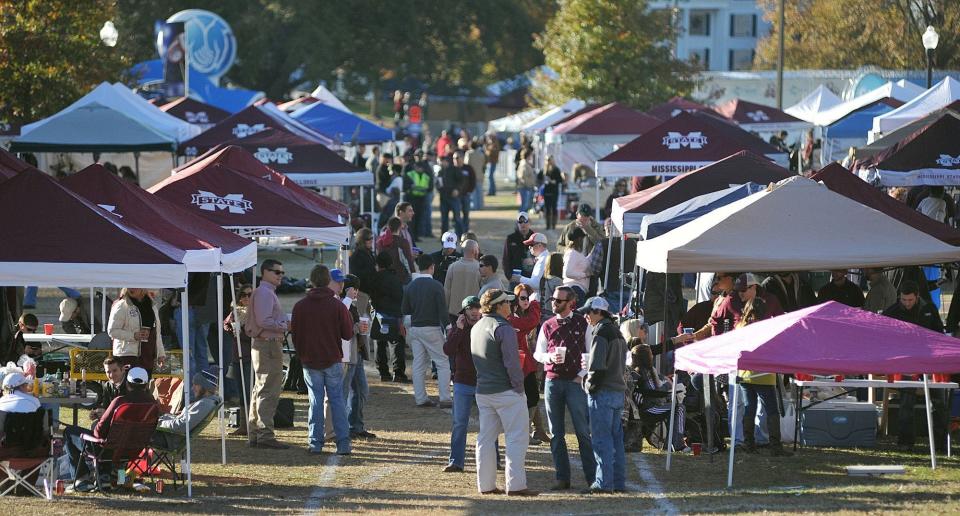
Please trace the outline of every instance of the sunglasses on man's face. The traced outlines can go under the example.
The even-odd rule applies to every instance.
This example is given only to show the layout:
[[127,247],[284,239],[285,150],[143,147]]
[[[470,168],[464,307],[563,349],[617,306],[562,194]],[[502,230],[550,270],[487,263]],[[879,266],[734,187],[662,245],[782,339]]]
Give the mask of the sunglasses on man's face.
[[253,292],[247,291],[240,293],[239,297],[250,297],[252,293]]
[[569,299],[555,298],[555,297],[550,300],[554,303],[564,303],[569,301]]
[[285,275],[285,271],[281,270],[267,269],[268,271],[280,276]]

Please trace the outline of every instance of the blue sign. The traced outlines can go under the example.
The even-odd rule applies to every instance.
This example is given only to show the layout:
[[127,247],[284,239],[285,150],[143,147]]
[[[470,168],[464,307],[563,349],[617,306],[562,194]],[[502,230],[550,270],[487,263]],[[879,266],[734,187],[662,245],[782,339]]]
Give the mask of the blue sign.
[[167,22],[184,22],[188,54],[188,62],[191,84],[197,75],[202,75],[215,85],[219,85],[219,80],[231,67],[236,59],[237,45],[235,37],[230,27],[225,20],[215,13],[199,9],[189,9],[177,13],[168,18]]

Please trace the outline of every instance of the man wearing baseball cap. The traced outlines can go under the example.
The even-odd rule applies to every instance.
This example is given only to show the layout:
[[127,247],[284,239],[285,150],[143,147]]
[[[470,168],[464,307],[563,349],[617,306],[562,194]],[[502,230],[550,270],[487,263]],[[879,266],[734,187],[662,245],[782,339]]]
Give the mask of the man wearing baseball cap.
[[597,465],[595,480],[586,493],[606,493],[625,490],[625,463],[624,440],[621,418],[624,406],[624,394],[626,387],[624,378],[627,346],[609,310],[609,303],[601,297],[588,298],[581,311],[594,328],[589,354],[586,363],[587,375],[585,383],[588,394],[588,405],[591,433],[591,440]]
[[530,227],[530,220],[529,215],[525,212],[520,212],[517,217],[516,222],[516,229],[506,237],[501,262],[502,269],[506,275],[510,275],[512,270],[519,269],[525,269],[529,270],[533,261],[525,241],[531,237],[533,233]]
[[586,235],[584,240],[583,249],[589,250],[593,248],[595,244],[603,239],[603,228],[594,218],[594,212],[592,207],[588,204],[582,203],[577,211],[576,219],[567,224],[562,231],[557,245],[558,251],[562,253],[570,243],[570,233],[576,228],[581,228]]
[[431,254],[435,268],[433,277],[442,284],[445,282],[446,274],[449,266],[458,260],[462,255],[457,250],[459,241],[457,234],[451,231],[448,231],[442,234],[441,241],[442,246],[440,250]]
[[456,322],[449,328],[443,348],[445,354],[454,361],[453,390],[453,405],[450,453],[447,466],[443,468],[443,472],[463,472],[464,468],[467,433],[470,413],[476,402],[475,396],[476,392],[477,372],[472,360],[471,349],[471,330],[481,317],[481,304],[478,296],[468,296],[462,301],[460,314]]
[[529,250],[535,261],[529,277],[522,275],[511,277],[511,281],[513,281],[527,285],[531,287],[537,292],[541,289],[541,284],[540,284],[546,270],[546,264],[550,253],[547,246],[548,240],[544,234],[540,233],[533,233],[523,243]]

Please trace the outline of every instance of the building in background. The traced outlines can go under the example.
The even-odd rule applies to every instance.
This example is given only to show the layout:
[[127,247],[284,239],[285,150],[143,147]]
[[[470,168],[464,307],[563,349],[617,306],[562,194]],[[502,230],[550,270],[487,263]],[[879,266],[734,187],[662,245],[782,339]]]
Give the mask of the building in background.
[[698,62],[706,71],[734,71],[751,69],[757,42],[769,33],[771,25],[763,19],[763,12],[756,0],[654,0],[649,3],[651,9],[666,9],[674,11],[675,21],[680,29],[677,41],[677,56]]

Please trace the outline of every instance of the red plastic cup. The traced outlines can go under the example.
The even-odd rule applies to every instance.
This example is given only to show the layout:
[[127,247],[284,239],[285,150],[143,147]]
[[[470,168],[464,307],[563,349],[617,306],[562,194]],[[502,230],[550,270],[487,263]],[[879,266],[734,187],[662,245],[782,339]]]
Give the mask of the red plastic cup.
[[65,492],[65,484],[63,480],[59,479],[58,479],[55,484],[55,494],[58,496],[63,496]]
[[934,383],[945,383],[949,382],[950,376],[951,375],[946,374],[936,373],[931,376],[933,377],[932,378]]
[[155,492],[159,494],[163,493],[164,486],[164,482],[162,479],[158,479],[155,483]]
[[50,323],[46,323],[45,325],[44,323],[44,334],[47,335],[53,335],[54,331],[54,325]]
[[839,375],[835,375],[834,380],[837,382],[843,382],[845,378],[845,376],[843,375],[837,374]]
[[700,456],[702,451],[702,443],[692,443],[691,446],[693,455],[696,456]]
[[902,381],[903,377],[903,375],[899,373],[895,373],[891,375],[890,376],[892,382],[897,382]]
[[804,373],[797,373],[794,375],[796,380],[801,381],[811,381],[815,378],[812,375]]

